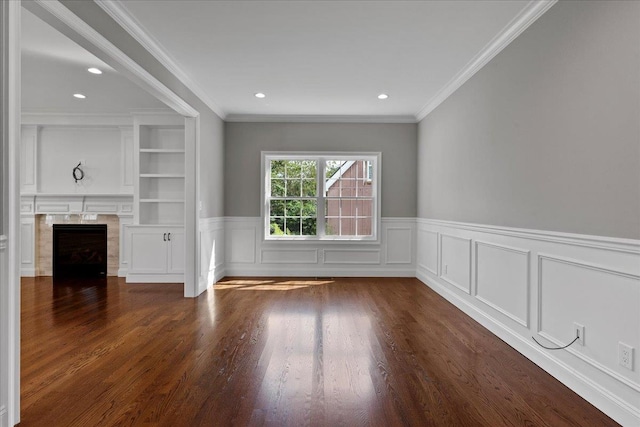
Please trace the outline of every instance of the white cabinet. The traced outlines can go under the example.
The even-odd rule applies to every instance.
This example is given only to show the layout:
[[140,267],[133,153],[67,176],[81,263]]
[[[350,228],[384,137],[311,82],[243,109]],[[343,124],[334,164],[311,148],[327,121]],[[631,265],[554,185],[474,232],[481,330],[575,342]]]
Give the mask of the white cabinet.
[[127,237],[130,245],[129,258],[129,268],[127,276],[127,282],[183,282],[184,270],[184,253],[185,247],[183,227],[154,226],[143,226],[129,225],[127,229]]
[[185,149],[185,133],[184,118],[177,115],[140,115],[134,117],[133,135],[134,143],[134,224],[127,227],[127,238],[129,253],[129,263],[126,282],[184,282],[185,252]]

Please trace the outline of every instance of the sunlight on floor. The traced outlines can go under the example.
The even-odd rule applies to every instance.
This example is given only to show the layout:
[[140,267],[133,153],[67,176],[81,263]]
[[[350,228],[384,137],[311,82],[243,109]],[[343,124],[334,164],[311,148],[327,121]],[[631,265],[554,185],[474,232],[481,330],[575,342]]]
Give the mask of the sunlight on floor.
[[238,290],[266,290],[271,291],[278,290],[283,291],[299,289],[315,286],[324,285],[334,283],[334,280],[315,280],[311,279],[293,280],[289,279],[285,281],[275,280],[254,280],[241,279],[237,280],[228,280],[218,283],[214,286],[214,290],[227,290],[231,289]]

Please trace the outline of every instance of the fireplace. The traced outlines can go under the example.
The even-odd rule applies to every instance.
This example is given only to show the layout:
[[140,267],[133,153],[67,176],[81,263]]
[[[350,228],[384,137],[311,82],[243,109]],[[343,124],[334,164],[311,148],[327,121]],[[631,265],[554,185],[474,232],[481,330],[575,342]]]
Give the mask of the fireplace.
[[69,277],[106,277],[107,273],[107,224],[53,224],[53,279]]

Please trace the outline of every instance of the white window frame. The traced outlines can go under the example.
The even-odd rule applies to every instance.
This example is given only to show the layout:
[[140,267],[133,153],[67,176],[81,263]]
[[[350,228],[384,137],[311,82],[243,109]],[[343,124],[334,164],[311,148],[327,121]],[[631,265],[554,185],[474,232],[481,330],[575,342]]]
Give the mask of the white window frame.
[[[316,242],[320,241],[333,242],[348,242],[379,243],[381,226],[381,199],[380,195],[381,183],[381,152],[303,152],[281,151],[261,151],[261,216],[263,225],[262,230],[263,241],[274,242],[278,241],[287,242]],[[324,208],[326,188],[323,188],[325,181],[325,166],[327,160],[343,160],[350,161],[363,160],[372,162],[372,198],[374,204],[372,222],[372,236],[345,236],[325,235],[325,215]],[[316,221],[317,236],[290,235],[278,236],[270,236],[270,218],[269,199],[268,195],[271,191],[270,162],[274,160],[314,160],[318,162],[316,198],[317,202]]]

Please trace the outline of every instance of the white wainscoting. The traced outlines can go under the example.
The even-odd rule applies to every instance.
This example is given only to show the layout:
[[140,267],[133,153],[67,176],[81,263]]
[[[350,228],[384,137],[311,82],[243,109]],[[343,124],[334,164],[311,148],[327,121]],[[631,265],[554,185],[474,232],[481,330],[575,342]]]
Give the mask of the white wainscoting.
[[[617,421],[624,425],[640,425],[640,254],[640,241],[518,229],[422,219],[417,219],[417,277],[506,342]],[[547,351],[532,341],[533,336],[545,345],[557,346],[569,343],[574,337],[573,322],[585,325],[584,346],[575,343],[565,351]],[[620,341],[634,348],[633,371],[618,365],[618,345]]]
[[198,295],[225,276],[225,218],[202,218],[199,222],[199,231],[200,253],[200,274],[198,284]]
[[9,333],[8,329],[9,321],[5,303],[8,298],[9,279],[8,278],[8,264],[7,239],[5,235],[0,235],[0,309],[0,340],[0,427],[8,427],[8,411],[7,413],[8,398],[7,394],[9,390],[8,384],[9,382],[9,372],[13,369],[9,365],[7,358],[9,351]]
[[274,241],[264,241],[262,235],[262,220],[258,217],[228,217],[225,219],[226,241],[225,248],[226,274],[232,276],[315,276],[319,277],[334,276],[361,276],[414,277],[416,261],[415,252],[415,218],[382,218],[381,241],[377,242],[356,243],[344,241],[338,242],[301,241],[297,242]]

